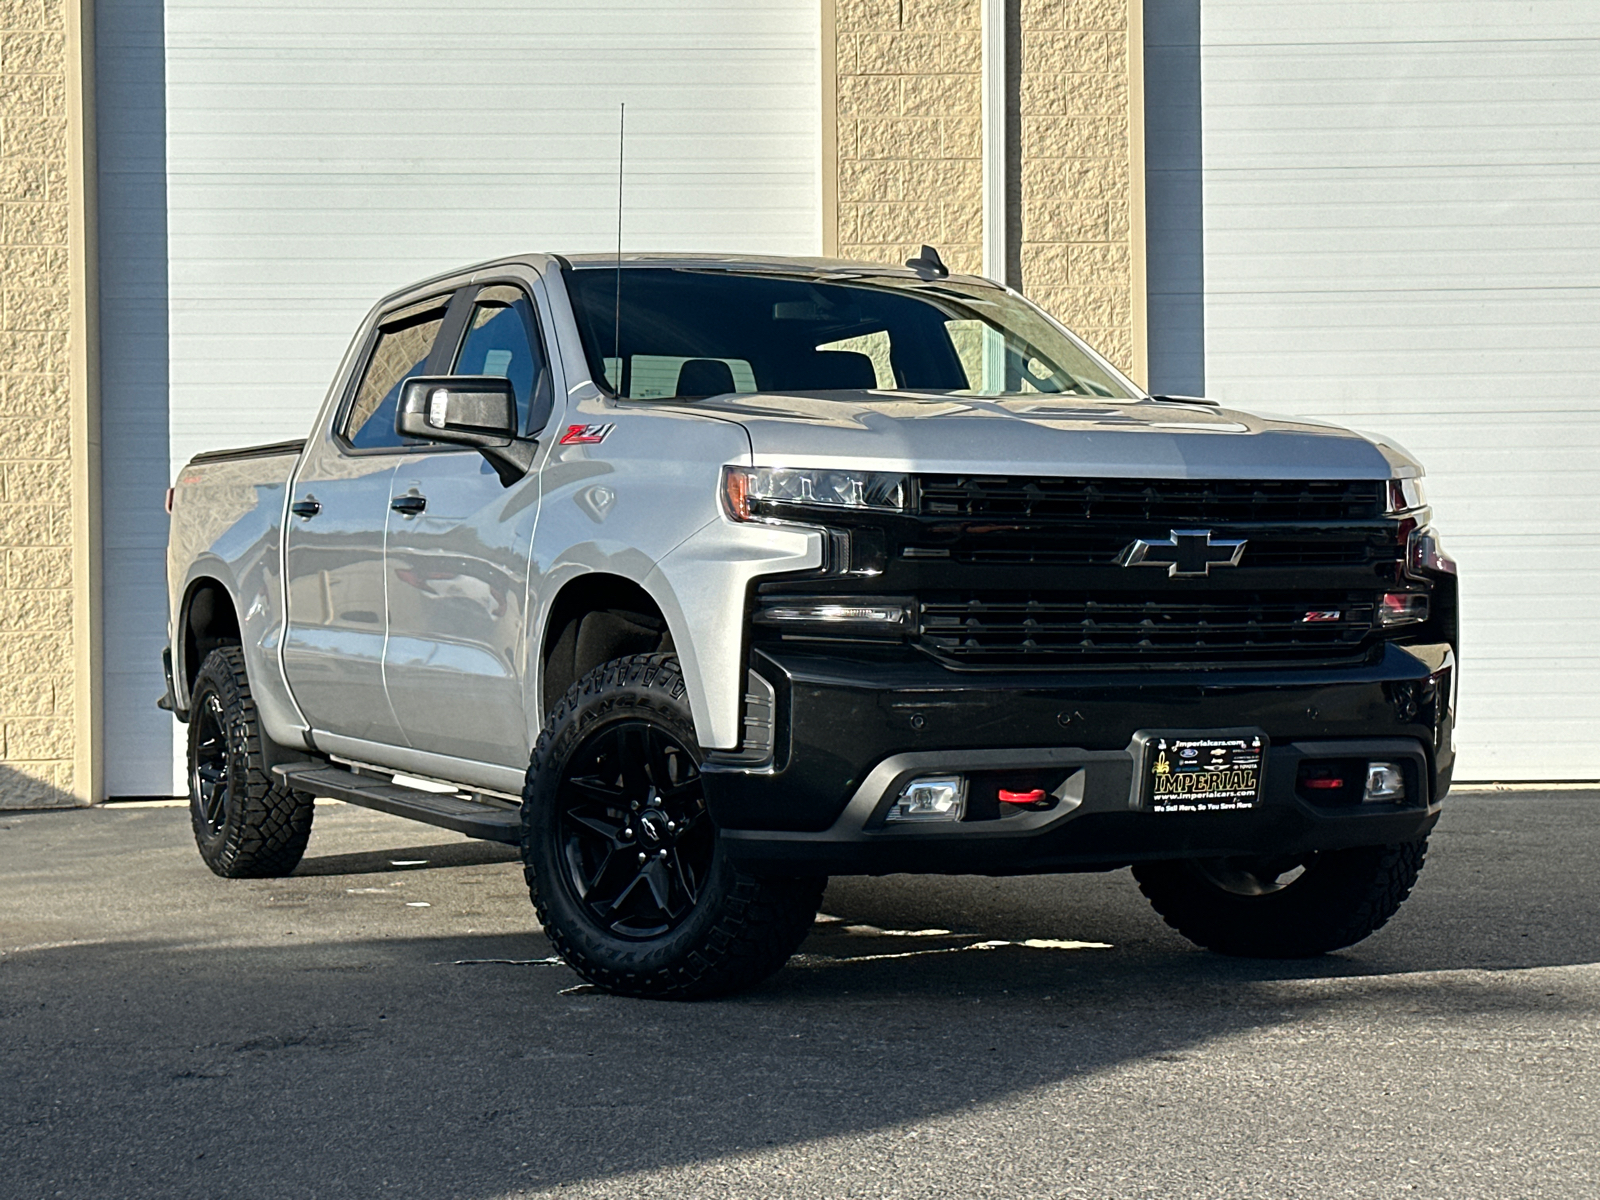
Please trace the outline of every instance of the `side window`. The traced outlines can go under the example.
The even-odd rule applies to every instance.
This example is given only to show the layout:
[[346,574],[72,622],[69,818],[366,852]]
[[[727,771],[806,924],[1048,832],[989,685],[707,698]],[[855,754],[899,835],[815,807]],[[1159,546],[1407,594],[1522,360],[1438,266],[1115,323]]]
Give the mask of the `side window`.
[[553,404],[553,383],[537,331],[537,321],[529,299],[515,286],[492,286],[477,294],[465,336],[451,372],[457,375],[498,376],[510,380],[516,393],[520,428],[528,437],[538,434],[548,420]]
[[357,449],[397,448],[403,445],[416,444],[413,439],[402,439],[395,431],[395,419],[399,393],[404,380],[424,370],[432,347],[443,323],[448,297],[443,297],[402,313],[383,324],[345,423],[344,436]]

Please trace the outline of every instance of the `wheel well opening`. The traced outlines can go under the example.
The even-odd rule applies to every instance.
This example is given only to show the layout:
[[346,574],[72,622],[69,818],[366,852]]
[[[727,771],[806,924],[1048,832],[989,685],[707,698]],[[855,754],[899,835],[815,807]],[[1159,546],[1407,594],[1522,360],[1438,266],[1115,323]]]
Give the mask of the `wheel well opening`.
[[193,585],[183,609],[183,663],[186,693],[192,694],[195,677],[206,656],[221,645],[242,643],[238,617],[230,596],[222,584],[214,580],[200,580]]
[[638,585],[617,576],[590,573],[568,584],[557,597],[546,627],[541,664],[541,710],[548,715],[571,685],[592,669],[609,660],[634,654],[672,651],[672,639],[664,617],[654,600]]

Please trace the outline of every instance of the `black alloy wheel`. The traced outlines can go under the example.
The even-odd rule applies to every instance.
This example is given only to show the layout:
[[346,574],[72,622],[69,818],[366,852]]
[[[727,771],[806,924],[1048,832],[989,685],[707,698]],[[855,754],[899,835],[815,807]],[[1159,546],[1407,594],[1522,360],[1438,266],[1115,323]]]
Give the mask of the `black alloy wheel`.
[[314,813],[312,796],[292,789],[270,771],[267,758],[269,742],[262,729],[250,689],[243,651],[237,644],[212,649],[199,668],[193,684],[187,748],[191,822],[199,852],[211,871],[226,878],[259,878],[287,875],[299,863],[307,845]]
[[230,742],[222,701],[214,690],[205,694],[198,711],[190,717],[195,724],[190,785],[192,813],[197,832],[201,830],[213,837],[221,833],[226,823],[232,781],[240,773],[236,763],[239,754]]
[[525,875],[540,924],[558,954],[585,980],[613,994],[662,999],[694,999],[737,992],[777,972],[810,932],[826,880],[820,877],[792,878],[749,875],[729,858],[709,808],[687,688],[675,656],[658,652],[614,659],[584,674],[555,705],[533,750],[524,791],[521,837]]
[[645,940],[659,937],[680,925],[695,907],[710,875],[715,848],[714,834],[706,809],[698,764],[692,752],[661,725],[627,718],[588,735],[567,759],[558,794],[567,886],[599,926],[622,938]]

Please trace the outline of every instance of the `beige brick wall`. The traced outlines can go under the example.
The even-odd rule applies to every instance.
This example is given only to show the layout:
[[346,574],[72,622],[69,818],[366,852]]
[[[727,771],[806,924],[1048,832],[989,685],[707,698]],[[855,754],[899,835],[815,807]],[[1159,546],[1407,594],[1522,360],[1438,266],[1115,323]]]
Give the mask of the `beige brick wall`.
[[836,0],[836,39],[838,159],[838,251],[841,257],[896,263],[914,255],[923,241],[935,244],[953,271],[979,271],[982,238],[979,7],[977,0]]
[[[1129,11],[1139,0],[1021,0],[1022,290],[1097,345],[1125,370],[1140,370],[1136,308],[1144,302],[1135,245],[1138,204],[1132,165],[1140,150],[1133,137]],[[981,270],[982,207],[980,0],[836,0],[837,244],[841,257],[902,262],[925,240],[935,243],[953,270]]]
[[1130,0],[1023,0],[1021,89],[1023,214],[1022,270],[1024,292],[1078,332],[1126,371],[1135,368],[1133,314],[1134,303],[1128,13]]
[[70,345],[68,43],[67,14],[57,0],[0,0],[0,281],[0,414],[7,427],[0,445],[0,809],[74,803],[76,742],[74,629],[74,543]]

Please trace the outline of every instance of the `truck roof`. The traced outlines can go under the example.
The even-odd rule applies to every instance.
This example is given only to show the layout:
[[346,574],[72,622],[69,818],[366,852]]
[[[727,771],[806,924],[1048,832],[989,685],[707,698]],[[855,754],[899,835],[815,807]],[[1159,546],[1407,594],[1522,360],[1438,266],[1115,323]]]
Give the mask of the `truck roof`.
[[[865,274],[916,277],[918,273],[907,266],[816,256],[784,256],[659,252],[655,253],[626,253],[620,256],[623,266],[652,267],[670,267],[681,266],[705,269],[804,271],[808,273],[852,275]],[[559,256],[576,267],[611,267],[619,260],[617,254],[601,252]],[[992,286],[1000,286],[982,277],[952,273],[951,277]]]

